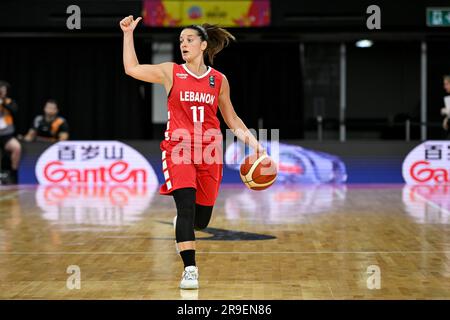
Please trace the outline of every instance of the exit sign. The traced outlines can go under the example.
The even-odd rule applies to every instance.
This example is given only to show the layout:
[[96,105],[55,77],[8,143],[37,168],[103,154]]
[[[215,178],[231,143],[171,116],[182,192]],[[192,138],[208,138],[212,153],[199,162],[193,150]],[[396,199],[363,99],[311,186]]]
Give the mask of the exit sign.
[[426,14],[426,18],[427,26],[434,27],[450,27],[450,7],[446,7],[448,8],[427,8]]

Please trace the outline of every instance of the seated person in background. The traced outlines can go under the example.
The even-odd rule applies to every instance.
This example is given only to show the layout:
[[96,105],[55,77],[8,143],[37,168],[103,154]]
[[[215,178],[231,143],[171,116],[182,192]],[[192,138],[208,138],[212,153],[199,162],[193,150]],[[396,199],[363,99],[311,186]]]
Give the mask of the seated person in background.
[[46,103],[44,109],[44,115],[39,115],[34,119],[32,128],[30,128],[28,132],[24,138],[25,141],[47,141],[52,142],[68,140],[69,136],[69,130],[67,122],[63,117],[58,116],[58,105],[56,101],[52,99],[48,99]]
[[10,154],[11,166],[12,171],[11,174],[11,179],[13,183],[17,183],[17,172],[21,155],[21,146],[18,140],[14,136],[15,132],[14,121],[14,117],[18,107],[15,101],[8,96],[8,93],[10,86],[7,82],[0,80],[0,148]]
[[[441,109],[441,115],[443,115],[444,116],[443,125],[444,130],[446,130],[448,135],[450,134],[449,129],[449,121],[450,113],[449,109],[450,109],[447,105],[445,107]],[[450,75],[446,75],[443,77],[443,81],[444,89],[448,95],[448,96],[444,98],[444,101],[448,104],[450,100]]]

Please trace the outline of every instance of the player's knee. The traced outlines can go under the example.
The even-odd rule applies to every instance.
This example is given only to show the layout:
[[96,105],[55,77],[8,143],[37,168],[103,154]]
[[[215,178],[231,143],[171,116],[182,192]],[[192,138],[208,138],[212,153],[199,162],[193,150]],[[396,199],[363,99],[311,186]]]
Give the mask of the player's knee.
[[187,202],[186,202],[177,207],[177,214],[178,218],[180,221],[184,220],[189,224],[193,226],[194,225],[195,209],[195,204],[193,205]]
[[185,203],[185,205],[178,206],[177,213],[177,223],[175,231],[176,239],[177,242],[195,241],[194,226],[195,207],[192,206]]
[[201,230],[205,229],[208,225],[209,224],[213,209],[213,206],[205,206],[196,204],[195,220],[195,224],[194,226],[195,230]]
[[191,188],[182,188],[184,189],[179,189],[174,191],[173,194],[175,200],[178,213],[179,214],[186,215],[192,215],[192,217],[195,213],[195,189]]
[[195,203],[190,203],[192,202],[188,201],[185,200],[178,203],[177,204],[177,214],[179,217],[183,217],[191,219],[193,219],[195,214]]
[[203,220],[199,221],[196,219],[194,227],[195,230],[198,231],[202,230],[206,228],[207,228],[207,227],[209,223],[209,219],[207,220]]
[[173,195],[176,203],[177,211],[177,217],[176,236],[177,242],[189,241],[193,241],[195,239],[194,232],[195,203],[195,189],[191,188],[184,188],[173,191]]

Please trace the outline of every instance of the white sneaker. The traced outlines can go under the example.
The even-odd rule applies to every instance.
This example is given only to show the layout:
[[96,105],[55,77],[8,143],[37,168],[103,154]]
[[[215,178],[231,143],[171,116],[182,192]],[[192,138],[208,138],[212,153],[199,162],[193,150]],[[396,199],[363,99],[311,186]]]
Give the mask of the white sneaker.
[[[177,217],[176,215],[173,219],[173,224],[174,232],[176,233],[176,225]],[[177,254],[179,254],[180,253],[177,245],[176,239],[175,240],[175,246]],[[176,234],[175,234],[175,238],[176,238]]]
[[188,266],[184,270],[180,284],[180,288],[183,289],[197,289],[199,288],[198,277],[199,277],[198,268],[195,266]]

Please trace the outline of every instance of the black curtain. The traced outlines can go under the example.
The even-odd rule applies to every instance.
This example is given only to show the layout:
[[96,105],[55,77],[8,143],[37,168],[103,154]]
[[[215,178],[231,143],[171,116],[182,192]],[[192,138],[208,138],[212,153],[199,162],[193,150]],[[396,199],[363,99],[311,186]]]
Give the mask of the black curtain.
[[[10,96],[18,101],[19,111],[15,121],[17,133],[26,133],[36,115],[41,114],[46,99],[53,98],[59,101],[61,115],[67,119],[70,129],[71,139],[140,139],[151,138],[151,110],[149,85],[126,76],[124,72],[122,60],[122,37],[112,38],[8,38],[2,39],[0,54],[0,78],[9,82],[12,87]],[[137,53],[141,63],[149,63],[151,58],[150,43],[136,41]]]
[[[230,84],[231,100],[238,115],[249,128],[258,129],[258,119],[262,117],[264,129],[280,129],[280,139],[294,139],[303,138],[303,95],[302,74],[299,53],[299,43],[271,43],[267,42],[251,43],[241,43],[237,42],[231,44],[216,56],[213,67],[219,71],[225,74]],[[177,63],[183,63],[178,46],[174,44],[174,54]],[[222,120],[222,130],[227,129]],[[270,130],[268,134],[270,139]]]

